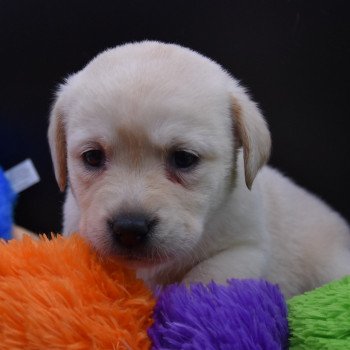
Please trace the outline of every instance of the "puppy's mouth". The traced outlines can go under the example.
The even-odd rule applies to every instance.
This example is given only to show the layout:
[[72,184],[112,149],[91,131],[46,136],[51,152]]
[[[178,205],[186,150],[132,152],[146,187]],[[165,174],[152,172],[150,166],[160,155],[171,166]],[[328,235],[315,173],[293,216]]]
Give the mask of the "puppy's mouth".
[[124,254],[122,255],[118,255],[118,256],[124,263],[130,267],[135,268],[144,268],[158,266],[166,262],[166,259],[154,258],[142,257],[131,254],[129,255]]
[[143,249],[114,249],[111,255],[115,256],[121,259],[130,266],[139,268],[142,267],[150,267],[163,264],[169,261],[169,256],[159,252],[155,253],[153,250]]

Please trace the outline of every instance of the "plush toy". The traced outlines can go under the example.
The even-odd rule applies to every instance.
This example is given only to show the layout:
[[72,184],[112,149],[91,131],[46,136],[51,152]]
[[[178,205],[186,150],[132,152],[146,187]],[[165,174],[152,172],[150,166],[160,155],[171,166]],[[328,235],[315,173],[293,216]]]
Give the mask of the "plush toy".
[[12,230],[13,220],[13,208],[16,196],[10,185],[9,181],[7,179],[1,167],[0,168],[0,238],[6,239],[10,239]]
[[141,282],[135,278],[134,274],[116,261],[100,259],[77,235],[68,239],[56,238],[50,240],[46,238],[36,241],[29,237],[0,244],[0,347],[6,349],[148,349],[150,345],[146,330],[151,324],[151,315],[154,303],[151,293]]
[[[118,261],[102,259],[76,234],[68,238],[42,238],[39,242],[27,237],[20,241],[16,240],[0,243],[0,348],[9,349],[149,349],[152,341],[154,349],[249,349],[258,344],[254,349],[281,349],[287,338],[286,306],[282,296],[277,287],[263,281],[231,281],[228,287],[211,284],[207,287],[200,285],[194,285],[188,290],[183,286],[172,286],[159,293],[159,300],[152,320],[155,301],[149,289]],[[146,336],[149,328],[150,339]]]
[[166,288],[160,293],[154,314],[154,323],[149,332],[154,344],[154,349],[194,349],[199,350],[208,349],[259,349],[274,350],[287,348],[288,338],[287,308],[283,297],[277,286],[262,280],[239,280],[231,279],[227,286],[218,285],[213,282],[206,286],[199,284],[193,284],[189,289],[182,285],[173,285]]
[[289,315],[289,322],[291,330],[290,349],[303,349],[307,350],[330,349],[350,349],[350,276],[347,276],[342,279],[328,284],[317,289],[299,296],[294,297],[288,301]]
[[13,210],[17,197],[16,193],[13,190],[10,183],[6,177],[1,167],[0,168],[0,239],[4,239],[7,240],[13,238],[21,239],[24,235],[28,235],[34,237],[32,238],[37,238],[37,235],[30,231],[20,226],[14,224],[13,219]]
[[[80,236],[74,235],[68,238],[57,237],[50,240],[44,237],[37,241],[29,237],[0,243],[0,349],[169,349],[283,349],[288,347],[288,328],[286,303],[277,286],[261,280],[230,280],[227,286],[194,284],[189,287],[181,285],[172,285],[156,292],[156,296],[128,269],[120,261],[99,257]],[[349,348],[349,332],[350,326],[349,309],[350,277],[288,301],[290,311],[289,318],[291,337],[290,344],[294,349]]]

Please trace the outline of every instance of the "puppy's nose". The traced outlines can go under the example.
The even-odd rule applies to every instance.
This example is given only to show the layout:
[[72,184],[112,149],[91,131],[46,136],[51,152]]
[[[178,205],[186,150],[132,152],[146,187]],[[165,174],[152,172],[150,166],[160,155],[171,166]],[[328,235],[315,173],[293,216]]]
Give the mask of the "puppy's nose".
[[150,218],[146,215],[142,214],[124,214],[118,216],[109,222],[110,227],[113,234],[118,243],[128,248],[132,248],[145,242],[156,223],[156,220]]

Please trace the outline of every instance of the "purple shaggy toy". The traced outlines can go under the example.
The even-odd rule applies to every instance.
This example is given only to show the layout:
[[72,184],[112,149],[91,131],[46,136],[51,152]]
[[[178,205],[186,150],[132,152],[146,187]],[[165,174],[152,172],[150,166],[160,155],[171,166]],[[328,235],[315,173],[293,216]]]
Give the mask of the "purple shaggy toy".
[[278,287],[263,280],[230,280],[227,286],[221,286],[211,282],[207,287],[201,284],[194,284],[188,289],[182,285],[174,285],[167,287],[160,293],[154,314],[154,323],[148,332],[153,344],[153,349],[196,349],[200,350],[207,349],[264,349],[268,350],[283,349],[287,347],[288,335],[287,308],[284,298]]

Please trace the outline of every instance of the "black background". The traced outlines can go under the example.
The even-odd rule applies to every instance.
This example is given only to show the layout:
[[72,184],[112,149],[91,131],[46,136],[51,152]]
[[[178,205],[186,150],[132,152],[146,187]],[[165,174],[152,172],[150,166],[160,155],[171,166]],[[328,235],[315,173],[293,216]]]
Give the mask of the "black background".
[[34,1],[0,0],[0,164],[5,170],[28,157],[33,160],[42,179],[40,183],[20,194],[16,209],[16,222],[34,231],[45,232],[60,230],[62,196],[59,192],[54,179],[46,137],[47,117],[55,88],[63,77],[78,70],[100,51],[126,42],[153,39],[182,44],[209,56],[221,64],[248,87],[254,99],[258,101],[269,123],[273,138],[273,151],[270,163],[280,169],[298,183],[314,192],[338,210],[349,220],[350,210],[347,200],[350,194],[349,145],[349,44],[350,34],[348,1],[291,1],[280,0],[272,1],[151,1],[58,1],[50,0]]

